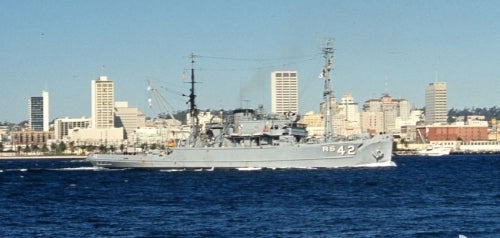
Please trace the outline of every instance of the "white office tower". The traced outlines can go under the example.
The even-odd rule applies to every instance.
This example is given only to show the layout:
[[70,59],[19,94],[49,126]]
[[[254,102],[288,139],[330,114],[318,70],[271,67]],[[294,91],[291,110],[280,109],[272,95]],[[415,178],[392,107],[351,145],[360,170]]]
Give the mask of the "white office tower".
[[336,123],[335,120],[338,120],[338,116],[336,119],[335,115],[333,119],[334,121],[334,125],[340,123],[340,129],[337,133],[341,135],[345,135],[346,136],[355,134],[359,134],[361,132],[360,121],[360,116],[358,104],[354,102],[353,96],[349,93],[345,93],[341,99],[341,103],[338,105],[338,109],[339,109],[337,113],[341,116],[340,121]]
[[426,100],[425,105],[425,123],[429,125],[430,124],[446,124],[448,115],[447,114],[447,91],[445,82],[435,82],[430,84],[426,87],[425,96]]
[[345,93],[341,99],[341,102],[339,106],[345,115],[345,119],[346,121],[355,122],[359,122],[360,118],[358,103],[355,103],[354,100],[353,96],[349,93]]
[[44,91],[43,90],[41,98],[40,96],[30,98],[28,107],[29,119],[29,124],[31,129],[37,131],[49,131],[49,96],[48,92]]
[[107,76],[101,76],[96,80],[92,80],[91,87],[92,113],[91,111],[92,127],[95,128],[114,128],[114,94],[113,81],[108,80]]
[[293,113],[298,113],[298,80],[297,71],[275,71],[271,73],[271,109],[272,113],[281,114],[292,112]]

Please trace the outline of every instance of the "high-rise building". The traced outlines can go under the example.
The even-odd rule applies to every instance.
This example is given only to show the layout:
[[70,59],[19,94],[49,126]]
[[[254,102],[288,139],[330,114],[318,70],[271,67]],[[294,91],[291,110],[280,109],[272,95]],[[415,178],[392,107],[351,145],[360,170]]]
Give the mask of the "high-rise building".
[[115,102],[115,127],[124,127],[124,139],[129,139],[136,129],[141,127],[145,127],[145,115],[141,112],[140,112],[138,108],[129,107],[128,102],[124,101],[119,102]]
[[291,112],[298,113],[298,80],[297,71],[275,71],[271,73],[271,109],[272,113],[281,114]]
[[109,80],[106,76],[101,76],[96,80],[92,80],[91,87],[92,113],[91,111],[92,127],[95,128],[114,128],[114,94],[113,81]]
[[345,119],[346,121],[355,122],[359,122],[360,118],[358,103],[355,103],[354,100],[353,96],[349,93],[345,93],[341,99],[341,104],[340,102],[339,107],[345,115]]
[[405,121],[409,119],[410,110],[408,101],[404,99],[393,99],[389,94],[385,94],[379,99],[371,99],[367,100],[363,106],[363,112],[361,116],[362,120],[362,124],[361,126],[363,131],[368,131],[378,133],[384,132],[389,133],[398,133],[401,128],[397,124],[398,119],[401,120],[405,120]]
[[47,91],[43,91],[41,96],[31,97],[29,101],[28,109],[29,113],[29,124],[31,129],[35,131],[49,131],[49,95]]
[[[354,102],[353,96],[350,93],[346,93],[342,96],[340,104],[337,105],[339,110],[337,113],[342,117],[340,121],[341,129],[337,134],[344,135],[349,135],[358,134],[361,132],[360,121],[360,115],[359,110],[358,103]],[[334,125],[337,124],[334,116]]]
[[435,82],[430,84],[426,87],[425,94],[425,100],[426,98],[425,107],[425,123],[429,125],[430,124],[447,124],[447,88],[445,82]]
[[123,127],[115,127],[114,120],[115,113],[114,102],[114,86],[112,81],[105,76],[101,76],[96,80],[92,80],[91,85],[91,127],[87,128],[74,128],[68,131],[67,137],[79,144],[106,146],[112,145],[116,146],[122,143],[124,130]]

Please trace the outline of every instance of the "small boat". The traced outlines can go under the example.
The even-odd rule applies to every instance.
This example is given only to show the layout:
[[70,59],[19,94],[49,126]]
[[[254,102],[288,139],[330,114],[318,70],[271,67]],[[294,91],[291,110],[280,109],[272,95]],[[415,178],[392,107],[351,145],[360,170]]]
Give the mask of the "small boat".
[[417,151],[418,156],[419,155],[426,156],[438,156],[449,155],[451,151],[451,147],[446,147],[439,145],[432,144],[432,145],[427,146],[425,149]]

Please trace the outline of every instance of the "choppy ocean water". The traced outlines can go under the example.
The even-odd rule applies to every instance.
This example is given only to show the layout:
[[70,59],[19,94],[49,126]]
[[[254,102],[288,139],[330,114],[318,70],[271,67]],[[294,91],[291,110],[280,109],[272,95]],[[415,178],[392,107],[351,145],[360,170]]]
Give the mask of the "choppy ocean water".
[[397,167],[303,170],[276,170],[242,171],[231,170],[197,171],[107,170],[96,170],[83,160],[0,160],[0,237],[7,237],[457,237],[461,234],[470,237],[500,237],[500,155],[469,155],[436,158],[416,157],[394,157]]

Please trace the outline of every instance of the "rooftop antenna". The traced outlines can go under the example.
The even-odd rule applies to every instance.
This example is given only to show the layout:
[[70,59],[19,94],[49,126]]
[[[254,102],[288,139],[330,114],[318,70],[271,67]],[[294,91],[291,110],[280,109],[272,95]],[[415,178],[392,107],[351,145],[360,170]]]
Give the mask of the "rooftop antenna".
[[101,76],[104,76],[105,75],[104,71],[105,73],[106,67],[104,64],[101,66]]
[[384,95],[388,95],[389,94],[388,91],[388,77],[387,75],[384,83],[385,88],[384,89],[385,92]]

